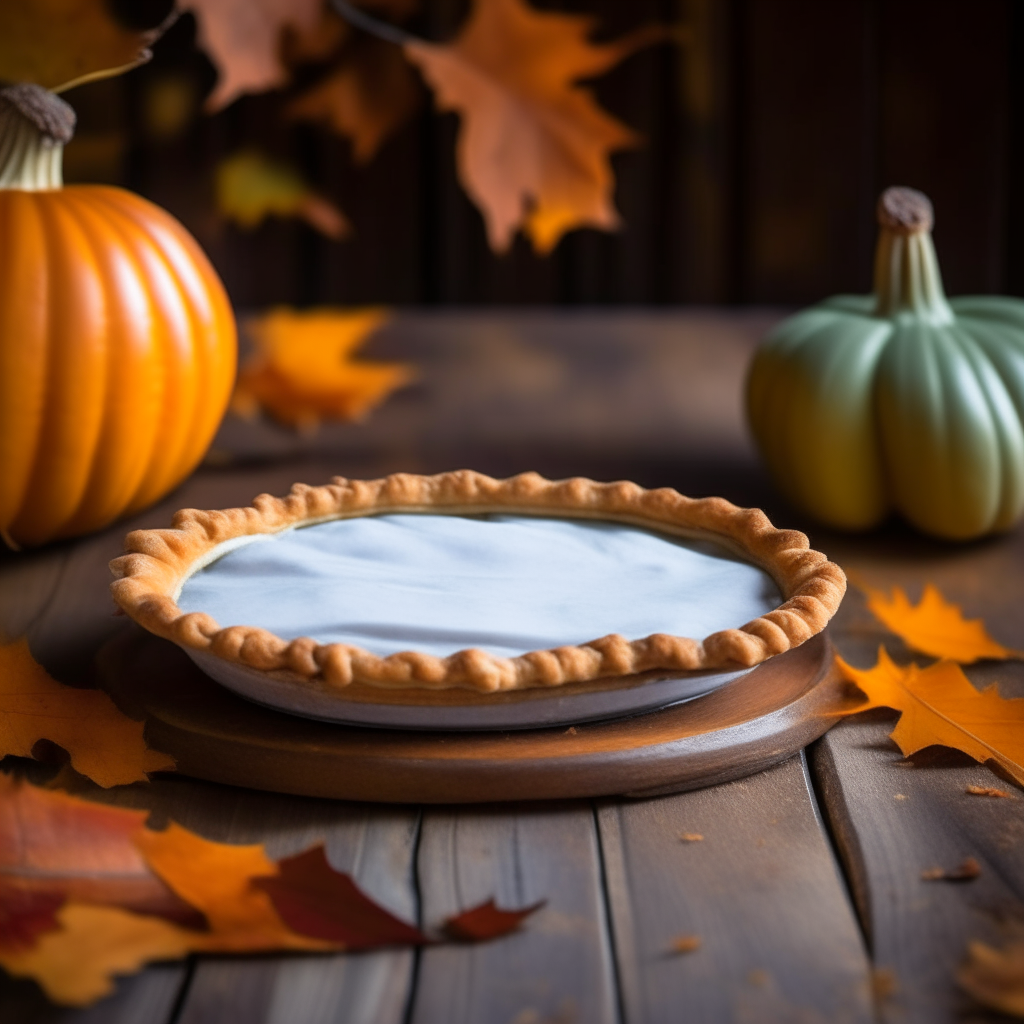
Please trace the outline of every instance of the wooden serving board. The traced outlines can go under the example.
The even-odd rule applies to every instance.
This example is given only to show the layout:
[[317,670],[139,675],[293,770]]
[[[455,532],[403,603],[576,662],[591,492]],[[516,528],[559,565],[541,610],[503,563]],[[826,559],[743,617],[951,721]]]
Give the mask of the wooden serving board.
[[824,634],[749,671],[721,689],[683,704],[612,721],[542,730],[432,733],[352,727],[295,717],[246,701],[206,677],[178,647],[131,626],[108,642],[97,656],[101,683],[127,713],[145,720],[149,744],[176,757],[179,772],[207,780],[270,791],[353,800],[400,803],[462,803],[623,795],[644,796],[694,789],[748,775],[781,761],[823,734],[848,705],[848,688],[833,671],[832,645]]

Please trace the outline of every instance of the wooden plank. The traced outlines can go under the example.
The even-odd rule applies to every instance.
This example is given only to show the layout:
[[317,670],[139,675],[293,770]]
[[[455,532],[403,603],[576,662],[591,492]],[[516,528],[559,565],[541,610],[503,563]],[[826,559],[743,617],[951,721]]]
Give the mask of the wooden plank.
[[[598,817],[625,1018],[632,1024],[667,1024],[682,1019],[698,1022],[737,1021],[780,1022],[829,1020],[866,1022],[873,1019],[870,997],[870,968],[855,917],[809,791],[803,760],[798,757],[745,780],[681,795],[634,803],[611,802],[601,806]],[[696,935],[701,946],[693,952],[674,952],[673,939]],[[701,840],[683,840],[681,834],[703,836]]]
[[606,928],[597,838],[592,810],[588,804],[572,804],[535,806],[508,805],[495,809],[430,810],[424,814],[417,867],[422,903],[422,923],[436,929],[447,917],[493,897],[501,907],[516,908],[546,899],[548,903],[511,936],[478,945],[446,945],[423,950],[409,1024],[481,1024],[485,1022],[611,1024],[618,1019],[610,944]]
[[[1024,914],[1024,802],[1019,789],[957,752],[933,747],[907,760],[888,737],[896,718],[883,710],[849,720],[827,734],[813,749],[812,765],[824,798],[824,810],[838,844],[878,968],[890,972],[896,988],[882,1004],[884,1020],[905,1024],[941,1024],[960,1020],[972,1007],[953,979],[972,938],[1001,945],[1014,918]],[[1010,646],[1024,647],[1024,627],[1019,614],[1024,587],[1018,567],[1024,562],[1024,535],[1018,532],[971,548],[954,548],[911,535],[896,526],[868,542],[837,540],[826,549],[846,567],[858,570],[873,586],[902,585],[916,602],[923,582],[932,581],[970,617],[983,616],[994,635]],[[912,655],[868,613],[861,594],[852,588],[838,616],[832,634],[843,656],[860,667],[874,665],[880,642],[899,660]],[[967,674],[977,686],[998,682],[1004,696],[1024,697],[1024,665],[1013,662],[968,667]],[[959,883],[921,880],[922,872],[934,867],[953,869],[972,856],[982,868],[978,879]],[[967,785],[994,786],[1015,794],[1012,800],[968,795]]]

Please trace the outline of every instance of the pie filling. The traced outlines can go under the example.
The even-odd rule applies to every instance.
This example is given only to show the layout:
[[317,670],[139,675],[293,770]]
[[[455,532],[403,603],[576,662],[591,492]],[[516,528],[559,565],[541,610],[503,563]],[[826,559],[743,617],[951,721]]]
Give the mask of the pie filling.
[[606,522],[496,514],[473,516],[389,514],[338,520],[258,537],[231,550],[186,580],[177,602],[182,611],[210,613],[220,626],[259,626],[287,640],[307,635],[322,644],[341,642],[384,656],[413,649],[443,657],[466,648],[478,648],[502,657],[586,642],[613,632],[634,640],[657,632],[700,639],[720,630],[738,627],[778,606],[784,601],[770,575],[711,542],[682,540],[632,526]]

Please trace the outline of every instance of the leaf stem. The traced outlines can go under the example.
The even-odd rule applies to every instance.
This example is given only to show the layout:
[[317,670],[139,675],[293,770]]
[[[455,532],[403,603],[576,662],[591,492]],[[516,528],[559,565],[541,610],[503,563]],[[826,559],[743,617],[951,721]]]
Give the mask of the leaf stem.
[[338,14],[354,26],[389,42],[402,46],[408,43],[421,41],[415,36],[391,24],[378,20],[357,7],[348,0],[330,0],[331,5]]

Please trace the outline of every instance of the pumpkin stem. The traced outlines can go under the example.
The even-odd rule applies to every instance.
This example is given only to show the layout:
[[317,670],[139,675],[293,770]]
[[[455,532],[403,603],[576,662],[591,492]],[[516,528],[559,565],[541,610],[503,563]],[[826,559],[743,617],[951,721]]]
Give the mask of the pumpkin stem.
[[67,103],[45,88],[31,83],[23,83],[0,89],[0,188],[33,190],[58,189],[63,186],[62,167],[63,146],[72,138],[76,120],[74,111]]
[[875,316],[894,317],[902,313],[908,313],[937,324],[951,322],[954,316],[945,296],[939,268],[930,233],[933,222],[932,204],[923,193],[909,188],[895,187],[886,190],[879,199],[877,213],[880,229],[876,251],[874,281],[876,299]]

